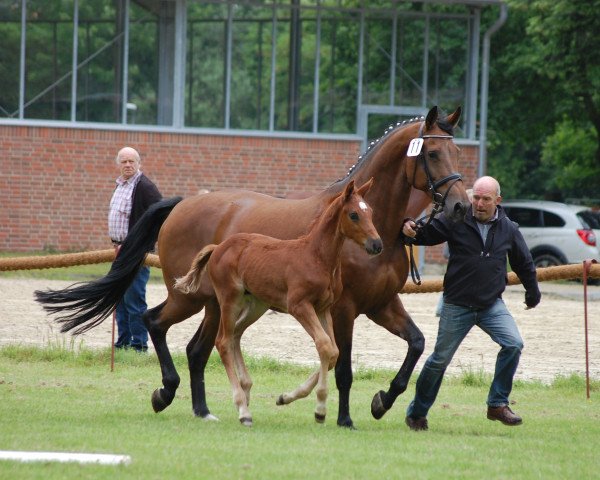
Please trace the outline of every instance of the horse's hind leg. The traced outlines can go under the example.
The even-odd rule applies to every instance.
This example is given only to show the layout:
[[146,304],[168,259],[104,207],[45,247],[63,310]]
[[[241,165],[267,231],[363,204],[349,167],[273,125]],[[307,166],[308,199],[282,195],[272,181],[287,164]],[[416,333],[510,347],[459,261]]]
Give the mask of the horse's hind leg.
[[198,312],[201,307],[196,304],[195,306],[188,305],[183,310],[181,307],[173,306],[173,301],[169,298],[168,300],[157,306],[145,312],[143,319],[157,354],[161,368],[163,388],[156,389],[152,395],[151,400],[154,411],[158,413],[168,407],[172,402],[180,382],[180,378],[174,365],[166,340],[166,334],[171,325],[185,319]]
[[398,296],[397,296],[385,308],[374,315],[368,315],[372,320],[385,328],[392,333],[404,339],[408,342],[408,350],[404,361],[400,369],[392,381],[389,390],[386,392],[382,390],[375,394],[371,406],[371,412],[374,418],[379,419],[391,408],[397,397],[406,390],[411,375],[419,358],[422,354],[424,349],[424,337],[422,333],[405,310]]
[[218,331],[220,314],[218,302],[214,298],[205,305],[205,311],[204,318],[195,334],[188,344],[186,350],[190,375],[190,381],[193,412],[195,416],[198,416],[206,420],[219,420],[215,416],[211,414],[207,405],[204,376],[206,365],[215,343],[215,339]]

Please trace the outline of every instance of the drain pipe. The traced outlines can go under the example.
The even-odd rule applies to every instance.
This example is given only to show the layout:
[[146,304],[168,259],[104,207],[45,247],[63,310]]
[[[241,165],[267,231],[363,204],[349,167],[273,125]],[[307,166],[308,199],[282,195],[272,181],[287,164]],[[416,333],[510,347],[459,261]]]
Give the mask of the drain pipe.
[[479,154],[478,177],[485,175],[487,168],[487,129],[488,107],[489,72],[490,43],[492,35],[500,29],[506,21],[508,14],[508,7],[506,3],[500,2],[500,15],[498,19],[484,34],[483,43],[481,81],[480,116],[480,143]]

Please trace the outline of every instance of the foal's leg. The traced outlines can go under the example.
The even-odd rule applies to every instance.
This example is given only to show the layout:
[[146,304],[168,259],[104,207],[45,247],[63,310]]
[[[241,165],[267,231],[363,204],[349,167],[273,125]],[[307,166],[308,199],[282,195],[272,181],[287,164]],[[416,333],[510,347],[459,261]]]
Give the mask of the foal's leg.
[[246,394],[247,406],[250,402],[250,391],[253,384],[244,360],[241,349],[241,338],[246,329],[254,323],[268,310],[268,306],[258,300],[254,297],[246,296],[245,301],[249,303],[247,313],[239,318],[236,323],[234,331],[234,354],[236,371],[242,388]]
[[252,417],[248,407],[248,403],[245,392],[241,386],[235,367],[235,347],[234,332],[236,321],[240,316],[246,315],[243,302],[243,296],[241,293],[235,299],[234,295],[220,296],[219,301],[221,308],[221,320],[216,340],[216,347],[218,350],[232,388],[234,405],[238,408],[239,422],[246,426],[252,426]]
[[374,418],[379,419],[391,408],[397,397],[405,391],[414,368],[424,349],[424,336],[404,308],[398,296],[395,296],[393,300],[383,309],[368,317],[376,323],[382,326],[392,333],[406,340],[408,344],[408,350],[404,361],[400,369],[391,383],[388,391],[379,391],[373,398],[371,406],[371,412]]
[[[338,352],[334,341],[330,338],[323,326],[327,324],[327,318],[319,319],[312,305],[307,302],[302,302],[291,307],[289,311],[301,324],[313,339],[319,355],[321,363],[317,378],[317,386],[316,390],[317,400],[317,405],[315,411],[315,420],[320,423],[325,422],[326,410],[326,403],[328,391],[328,370],[333,367],[337,358]],[[314,380],[314,373],[297,391],[310,386]],[[278,404],[288,403],[293,400],[286,401],[285,394],[278,399]]]
[[166,340],[167,331],[172,325],[181,321],[198,312],[203,307],[199,303],[182,300],[178,302],[169,297],[166,301],[144,313],[143,319],[157,354],[161,368],[163,388],[157,389],[153,392],[151,400],[154,411],[158,413],[168,407],[172,402],[180,382],[180,378],[174,365]]

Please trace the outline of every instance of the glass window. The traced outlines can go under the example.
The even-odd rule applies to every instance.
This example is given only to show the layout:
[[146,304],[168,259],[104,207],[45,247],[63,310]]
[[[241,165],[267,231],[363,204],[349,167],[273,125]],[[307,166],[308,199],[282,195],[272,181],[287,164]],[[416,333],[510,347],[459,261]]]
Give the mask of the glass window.
[[[131,1],[130,6],[129,55],[128,64],[127,118],[127,124],[157,124],[158,112],[159,58],[158,52],[159,40],[159,11],[156,7],[166,2],[155,2],[154,8],[145,8],[136,2]],[[162,10],[164,21],[172,26],[174,22],[173,9],[163,8]],[[166,68],[165,75],[170,74]],[[149,1],[144,4],[149,6]]]
[[54,1],[50,2],[42,0],[28,0],[27,5],[27,19],[25,61],[26,73],[24,107],[24,118],[63,120],[70,120],[71,100],[71,84],[73,29],[73,0]]
[[93,0],[79,0],[78,62],[77,101],[77,121],[120,123],[121,119],[121,100],[123,59],[121,54],[122,50],[123,27],[122,22],[118,20],[114,2],[100,2]]
[[11,1],[9,2],[0,2],[0,38],[2,38],[2,48],[0,48],[0,82],[2,86],[0,90],[0,117],[5,118],[18,118],[19,110],[19,75],[21,31],[21,1]]
[[543,213],[543,218],[544,226],[547,227],[560,227],[564,226],[566,222],[558,215],[551,212],[545,211]]
[[[473,16],[463,5],[442,5],[414,2],[339,0],[283,0],[244,2],[205,0],[178,2],[171,0],[78,0],[75,121],[93,122],[179,125],[179,99],[185,101],[183,125],[197,127],[336,133],[356,133],[359,97],[363,105],[403,107],[402,112],[417,111],[435,104],[452,112],[458,104],[467,104],[465,89],[470,26]],[[26,118],[69,120],[72,112],[74,0],[27,0],[26,5],[24,113]],[[4,47],[0,52],[0,117],[15,117],[19,113],[21,18],[21,0],[7,0],[0,3],[0,30]],[[180,45],[178,33],[186,34],[184,92],[175,83],[181,78],[174,69]],[[175,32],[177,7],[186,6],[184,32]]]
[[542,220],[541,211],[537,209],[517,207],[506,207],[505,209],[509,218],[513,221],[519,224],[520,227],[542,227]]
[[576,214],[580,219],[585,227],[595,229],[600,229],[600,212],[595,212],[591,210],[587,210],[585,211],[581,211]]

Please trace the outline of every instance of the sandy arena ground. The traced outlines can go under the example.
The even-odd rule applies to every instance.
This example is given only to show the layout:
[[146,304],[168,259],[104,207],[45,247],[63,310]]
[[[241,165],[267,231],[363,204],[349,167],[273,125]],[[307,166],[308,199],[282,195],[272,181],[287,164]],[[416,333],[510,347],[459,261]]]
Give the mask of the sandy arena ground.
[[[533,310],[524,310],[522,286],[509,287],[503,297],[516,319],[525,342],[525,346],[516,378],[550,381],[558,374],[585,373],[585,352],[583,286],[577,283],[561,284],[544,282],[540,285],[543,295],[541,304]],[[61,334],[58,328],[33,299],[35,289],[62,289],[71,282],[0,278],[0,344],[70,345],[73,337],[69,334]],[[317,364],[317,355],[310,338],[290,315],[269,312],[246,332],[241,344],[247,354],[306,364]],[[353,368],[385,367],[396,370],[400,367],[407,350],[407,344],[361,315],[355,322],[353,354]],[[467,370],[492,372],[498,348],[484,333],[475,327],[461,345],[448,371],[455,374]],[[417,366],[418,371],[433,348],[437,331],[437,319],[434,315],[439,293],[402,295],[402,302],[426,337],[426,349]],[[592,378],[600,378],[600,286],[589,286],[588,291],[588,311],[590,370]],[[183,351],[202,318],[198,315],[170,329],[168,338],[171,351]],[[111,323],[110,318],[90,332],[75,338],[75,345],[84,344],[91,347],[107,347],[111,341]],[[151,308],[164,300],[166,293],[164,285],[150,284],[148,288],[148,304]]]

